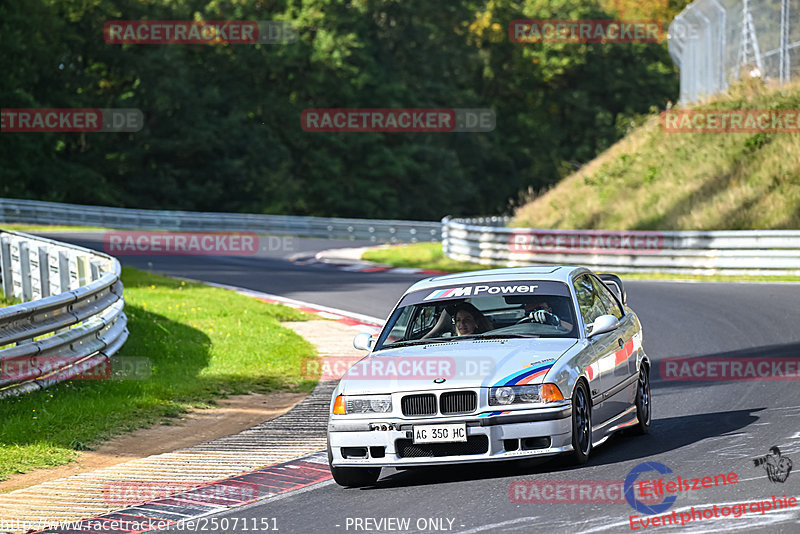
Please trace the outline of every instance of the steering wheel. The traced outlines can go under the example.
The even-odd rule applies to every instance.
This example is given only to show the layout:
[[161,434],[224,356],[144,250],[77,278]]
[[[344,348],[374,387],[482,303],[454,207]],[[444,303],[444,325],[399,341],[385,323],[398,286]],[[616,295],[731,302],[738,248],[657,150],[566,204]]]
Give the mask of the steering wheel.
[[515,324],[519,324],[532,322],[554,326],[560,326],[561,322],[558,316],[553,313],[543,310],[531,311],[524,317]]

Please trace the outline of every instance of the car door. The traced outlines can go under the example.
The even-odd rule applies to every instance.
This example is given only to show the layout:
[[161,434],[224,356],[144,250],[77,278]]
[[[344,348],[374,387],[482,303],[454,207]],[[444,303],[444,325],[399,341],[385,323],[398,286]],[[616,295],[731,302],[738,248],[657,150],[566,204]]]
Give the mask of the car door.
[[[614,360],[616,351],[620,348],[614,331],[591,338],[588,349],[591,355],[590,363],[587,367],[587,374],[590,380],[590,393],[593,404],[593,426],[597,426],[615,415],[611,404],[603,402],[605,393],[613,385],[613,380],[610,375],[613,371],[613,365],[609,366]],[[591,331],[591,325],[600,316],[606,314],[607,310],[604,306],[590,275],[584,274],[576,278],[573,282],[580,313],[588,335]]]
[[595,276],[590,276],[596,295],[599,299],[603,314],[614,315],[621,323],[616,330],[595,337],[597,346],[603,347],[604,355],[601,361],[601,367],[605,370],[602,374],[601,383],[604,390],[603,401],[611,417],[624,411],[632,405],[635,392],[636,357],[633,338],[636,331],[636,323],[632,314],[625,314],[623,307],[608,287]]

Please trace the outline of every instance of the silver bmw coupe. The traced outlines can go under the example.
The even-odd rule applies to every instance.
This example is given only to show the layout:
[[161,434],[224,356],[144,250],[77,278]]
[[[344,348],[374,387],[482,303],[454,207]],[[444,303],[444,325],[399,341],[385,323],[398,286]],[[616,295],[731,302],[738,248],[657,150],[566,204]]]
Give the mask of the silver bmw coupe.
[[598,275],[583,267],[549,266],[476,271],[425,279],[412,285],[403,295],[377,337],[365,333],[356,335],[354,346],[370,353],[346,372],[332,395],[328,428],[328,454],[333,478],[341,486],[356,487],[372,485],[378,480],[382,467],[405,467],[505,460],[566,454],[579,464],[586,463],[592,450],[617,431],[628,428],[634,433],[648,433],[651,419],[650,362],[643,349],[641,322],[627,305],[622,281],[613,274]]

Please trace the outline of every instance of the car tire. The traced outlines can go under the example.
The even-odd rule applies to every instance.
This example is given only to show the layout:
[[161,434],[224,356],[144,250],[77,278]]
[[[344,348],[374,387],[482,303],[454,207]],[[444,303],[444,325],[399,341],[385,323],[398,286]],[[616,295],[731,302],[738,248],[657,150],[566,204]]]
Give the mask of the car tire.
[[635,435],[645,435],[649,433],[652,413],[650,389],[649,368],[647,365],[643,364],[640,369],[639,378],[637,382],[636,403],[636,412],[638,420],[637,424],[631,428],[631,433]]
[[330,469],[335,482],[341,486],[355,488],[373,486],[377,481],[381,472],[381,467],[336,467],[332,465],[332,461],[333,457],[330,445],[328,445],[327,450]]
[[592,446],[591,419],[591,402],[586,385],[583,381],[579,381],[574,389],[572,399],[572,444],[573,448],[572,459],[574,464],[584,464],[588,461]]

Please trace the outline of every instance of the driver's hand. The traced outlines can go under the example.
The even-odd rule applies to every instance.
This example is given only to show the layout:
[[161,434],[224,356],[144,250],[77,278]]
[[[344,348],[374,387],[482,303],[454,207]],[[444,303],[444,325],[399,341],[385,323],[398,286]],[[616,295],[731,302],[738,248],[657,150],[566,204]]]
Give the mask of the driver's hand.
[[559,326],[560,322],[559,318],[554,314],[544,310],[539,310],[530,313],[530,317],[532,321],[539,323],[544,324],[555,326]]

